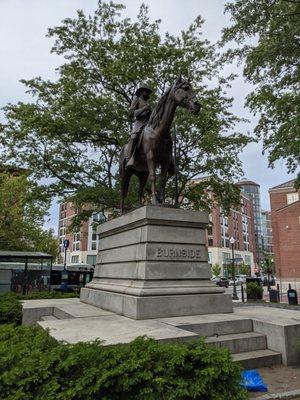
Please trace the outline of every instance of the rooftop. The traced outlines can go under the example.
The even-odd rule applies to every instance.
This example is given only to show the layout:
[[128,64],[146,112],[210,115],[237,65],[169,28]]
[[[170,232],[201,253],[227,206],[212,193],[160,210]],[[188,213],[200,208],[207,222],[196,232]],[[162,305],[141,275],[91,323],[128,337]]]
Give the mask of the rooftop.
[[8,260],[9,261],[17,260],[36,259],[51,259],[54,257],[51,255],[46,253],[38,252],[33,252],[27,251],[29,252],[21,251],[11,251],[7,250],[9,251],[0,251],[0,261]]
[[241,186],[247,185],[260,186],[260,185],[255,182],[250,180],[245,179],[243,180],[242,180],[236,183],[236,185]]
[[291,179],[293,180],[290,180],[279,185],[273,187],[269,189],[269,191],[274,190],[281,189],[294,188],[295,179]]

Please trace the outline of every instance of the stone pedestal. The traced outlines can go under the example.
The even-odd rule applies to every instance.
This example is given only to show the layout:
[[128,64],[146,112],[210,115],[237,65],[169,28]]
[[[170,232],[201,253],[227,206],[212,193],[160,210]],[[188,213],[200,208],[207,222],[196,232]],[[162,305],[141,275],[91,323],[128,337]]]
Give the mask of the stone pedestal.
[[230,294],[225,294],[224,289],[218,287],[210,281],[211,275],[206,244],[205,229],[208,222],[208,215],[202,212],[153,206],[145,206],[98,226],[98,233],[100,237],[100,249],[94,274],[93,280],[81,290],[81,301],[135,319],[143,319],[189,315],[232,312],[232,300]]

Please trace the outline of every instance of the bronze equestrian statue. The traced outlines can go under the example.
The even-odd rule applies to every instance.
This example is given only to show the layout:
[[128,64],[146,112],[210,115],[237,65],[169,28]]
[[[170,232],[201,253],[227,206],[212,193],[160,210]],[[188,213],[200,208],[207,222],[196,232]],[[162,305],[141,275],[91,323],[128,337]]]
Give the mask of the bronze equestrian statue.
[[[172,169],[172,140],[170,132],[171,127],[177,107],[180,106],[185,108],[192,113],[199,113],[200,107],[197,101],[189,80],[182,79],[181,74],[175,82],[163,95],[151,113],[149,120],[142,125],[142,133],[131,139],[131,141],[122,148],[119,163],[119,170],[121,182],[121,212],[124,213],[124,201],[128,191],[130,180],[133,175],[137,175],[139,182],[139,188],[138,193],[140,205],[143,203],[143,192],[149,175],[151,182],[152,204],[163,204],[165,200],[165,188],[168,174]],[[156,185],[156,170],[159,166],[161,168],[159,192],[157,192]],[[136,112],[136,119],[140,115]],[[147,102],[148,98],[143,100]],[[148,92],[152,89],[148,88]],[[147,105],[145,103],[145,110]]]

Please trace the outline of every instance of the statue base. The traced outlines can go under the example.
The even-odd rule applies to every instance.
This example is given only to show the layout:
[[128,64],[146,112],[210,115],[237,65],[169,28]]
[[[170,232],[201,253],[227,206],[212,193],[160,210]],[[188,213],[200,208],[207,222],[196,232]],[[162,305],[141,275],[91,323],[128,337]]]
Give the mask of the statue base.
[[202,212],[154,206],[145,206],[98,226],[100,245],[97,263],[92,281],[81,290],[80,301],[135,319],[144,319],[202,314],[223,313],[233,312],[231,294],[225,294],[224,289],[216,286],[210,279],[211,275],[206,244],[206,227],[208,223],[208,215]]

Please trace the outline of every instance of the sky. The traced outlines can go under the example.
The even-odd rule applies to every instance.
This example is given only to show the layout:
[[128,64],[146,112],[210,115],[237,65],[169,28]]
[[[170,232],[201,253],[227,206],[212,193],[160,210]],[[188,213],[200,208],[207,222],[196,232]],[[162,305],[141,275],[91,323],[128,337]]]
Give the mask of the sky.
[[[58,56],[50,53],[52,39],[46,38],[47,29],[54,26],[58,26],[64,18],[76,16],[76,10],[81,9],[87,14],[92,14],[97,6],[97,0],[0,0],[0,109],[8,103],[30,100],[29,95],[25,93],[24,86],[20,83],[20,79],[29,79],[37,76],[52,80],[56,79],[55,68],[64,61]],[[220,37],[221,29],[230,24],[229,16],[224,14],[225,0],[144,0],[145,4],[149,5],[151,18],[162,20],[161,27],[162,34],[167,31],[174,35],[185,29],[199,13],[205,20],[203,32],[203,37],[215,43]],[[269,209],[269,202],[268,189],[293,178],[293,176],[287,174],[284,162],[278,161],[274,169],[268,168],[267,156],[262,156],[262,143],[248,145],[241,155],[244,167],[245,177],[261,185],[262,209]],[[244,133],[253,131],[257,118],[251,114],[244,106],[244,99],[252,88],[242,77],[242,70],[237,71],[241,74],[234,82],[229,94],[234,97],[233,112],[240,117],[249,119],[250,122],[239,127]],[[123,0],[122,3],[126,6],[125,15],[134,19],[142,0]],[[58,217],[58,205],[54,202],[50,211],[50,216],[44,225],[57,231]],[[232,71],[237,72],[236,66],[232,65]],[[0,111],[0,120],[3,116]]]

